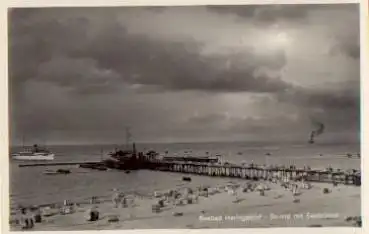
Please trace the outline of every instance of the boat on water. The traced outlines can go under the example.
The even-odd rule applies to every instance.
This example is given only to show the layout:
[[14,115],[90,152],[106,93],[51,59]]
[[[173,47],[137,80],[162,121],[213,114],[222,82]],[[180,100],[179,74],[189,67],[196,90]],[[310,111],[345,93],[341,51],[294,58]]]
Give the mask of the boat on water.
[[108,154],[109,156],[110,157],[102,161],[104,166],[108,168],[127,170],[134,170],[139,169],[139,166],[142,161],[143,157],[142,153],[136,151],[135,143],[133,143],[132,146],[132,150],[128,149],[123,150],[119,149],[115,149],[115,151]]
[[70,170],[66,169],[59,169],[55,171],[51,170],[47,170],[44,172],[43,173],[43,174],[48,175],[55,175],[66,174],[70,174],[71,172]]
[[23,151],[16,153],[12,154],[11,157],[13,160],[30,161],[47,161],[54,160],[55,154],[48,150],[44,148],[45,149],[40,148],[36,143],[31,149],[24,149]]

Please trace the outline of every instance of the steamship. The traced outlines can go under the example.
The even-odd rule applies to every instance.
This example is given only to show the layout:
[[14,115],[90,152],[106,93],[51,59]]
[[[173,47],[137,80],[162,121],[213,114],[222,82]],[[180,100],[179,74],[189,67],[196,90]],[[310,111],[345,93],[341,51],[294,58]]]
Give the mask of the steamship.
[[39,146],[35,144],[31,149],[28,149],[24,148],[24,150],[20,152],[12,154],[11,157],[14,160],[25,160],[30,161],[28,160],[41,161],[45,161],[54,160],[55,154],[48,150],[44,148],[44,149],[39,148]]

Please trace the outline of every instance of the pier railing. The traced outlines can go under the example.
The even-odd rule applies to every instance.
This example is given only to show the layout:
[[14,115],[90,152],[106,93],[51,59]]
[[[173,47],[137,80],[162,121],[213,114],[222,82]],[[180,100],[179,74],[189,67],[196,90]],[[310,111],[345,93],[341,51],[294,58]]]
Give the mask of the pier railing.
[[342,171],[329,171],[315,170],[301,169],[279,168],[263,168],[255,166],[240,166],[231,164],[227,165],[208,164],[191,162],[169,162],[158,160],[150,160],[145,163],[145,169],[163,171],[184,173],[210,176],[227,177],[231,177],[255,180],[269,180],[273,179],[286,180],[301,180],[313,182],[334,183],[361,186],[361,177],[360,173],[349,173]]
[[360,186],[361,184],[361,174],[356,172],[351,173],[343,171],[315,170],[307,169],[285,168],[249,166],[242,166],[231,164],[225,164],[221,165],[217,164],[192,162],[184,162],[168,161],[153,159],[141,158],[140,160],[136,160],[125,162],[113,163],[110,165],[105,162],[89,162],[79,163],[75,162],[71,163],[47,163],[19,165],[21,167],[69,165],[74,165],[78,164],[81,167],[95,169],[113,168],[125,170],[147,169],[152,170],[174,172],[192,174],[211,176],[240,178],[252,180],[271,180],[275,179],[285,181],[295,180],[296,181],[301,180],[313,182],[333,183]]

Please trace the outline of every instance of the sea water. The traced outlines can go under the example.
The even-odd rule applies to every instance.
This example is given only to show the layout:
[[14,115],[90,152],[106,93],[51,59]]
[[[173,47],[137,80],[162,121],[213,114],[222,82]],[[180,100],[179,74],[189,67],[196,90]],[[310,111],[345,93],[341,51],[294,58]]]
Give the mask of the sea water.
[[[18,165],[31,162],[22,162],[10,161],[10,203],[12,208],[18,205],[37,205],[61,202],[66,199],[73,200],[87,199],[93,196],[111,196],[113,187],[128,192],[136,191],[144,194],[155,190],[166,189],[181,186],[186,186],[186,182],[182,181],[182,175],[178,173],[159,172],[143,170],[133,171],[128,174],[121,171],[112,170],[108,171],[101,171],[79,168],[75,166],[35,167],[18,167]],[[136,144],[137,150],[142,151],[154,150],[164,155],[166,151],[168,156],[176,155],[181,156],[188,154],[194,156],[209,156],[222,155],[222,161],[238,163],[247,163],[283,165],[295,165],[299,167],[308,166],[312,168],[325,168],[330,167],[344,169],[360,169],[360,159],[355,157],[360,150],[360,144],[281,144],[221,143],[184,143],[180,144]],[[49,149],[56,154],[55,162],[65,162],[98,161],[102,158],[107,158],[107,154],[117,146],[111,145],[87,145],[83,146],[50,146]],[[229,181],[229,178],[216,178],[204,176],[192,176],[191,186],[198,184],[214,184],[224,181]],[[64,175],[44,175],[45,170],[55,170],[61,168],[70,168],[72,173]],[[353,153],[353,158],[347,158],[346,153]],[[12,148],[13,152],[20,149]]]

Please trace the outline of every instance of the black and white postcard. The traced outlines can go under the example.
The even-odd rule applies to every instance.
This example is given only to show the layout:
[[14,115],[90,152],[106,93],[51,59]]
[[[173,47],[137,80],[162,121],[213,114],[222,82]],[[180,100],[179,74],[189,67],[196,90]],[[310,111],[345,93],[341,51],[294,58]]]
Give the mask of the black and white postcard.
[[295,3],[294,4],[255,4],[149,5],[34,7],[11,7],[7,8],[8,90],[8,152],[3,154],[9,161],[9,217],[7,221],[10,231],[63,231],[149,229],[198,229],[307,227],[362,227],[362,197],[361,104],[362,63],[360,19],[361,3]]

